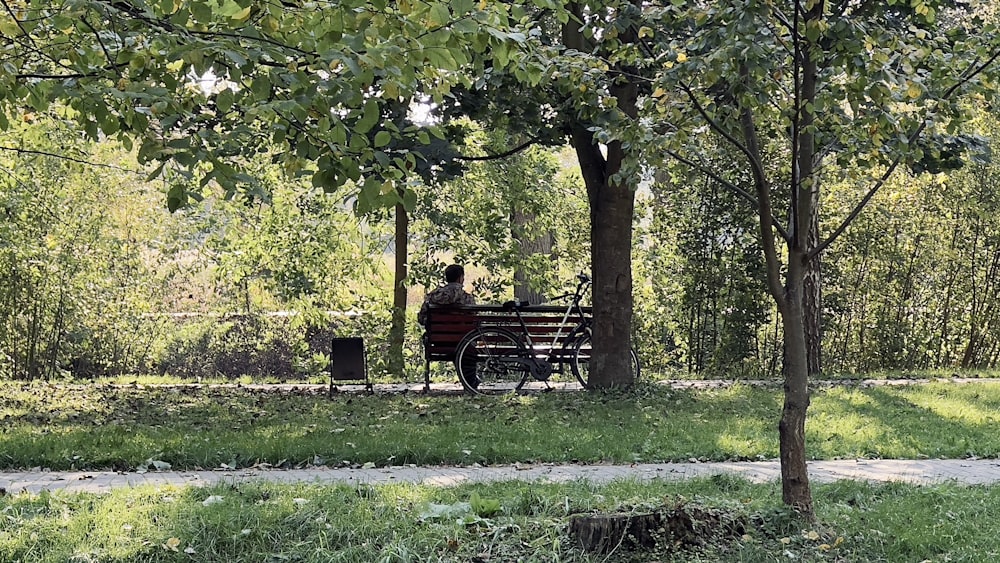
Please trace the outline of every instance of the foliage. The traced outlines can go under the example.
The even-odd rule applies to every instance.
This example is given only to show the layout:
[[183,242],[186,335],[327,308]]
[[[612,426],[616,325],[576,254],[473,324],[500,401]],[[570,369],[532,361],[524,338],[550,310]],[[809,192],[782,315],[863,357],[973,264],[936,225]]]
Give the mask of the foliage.
[[[182,176],[203,185],[215,181],[230,195],[253,187],[242,166],[271,143],[279,147],[275,157],[291,170],[309,169],[316,187],[334,188],[354,181],[361,203],[380,201],[385,178],[401,179],[415,166],[418,156],[389,147],[393,140],[410,139],[429,145],[431,137],[421,127],[393,127],[391,122],[379,123],[383,108],[425,96],[439,102],[453,84],[469,84],[469,74],[457,72],[465,66],[482,72],[485,52],[506,53],[519,37],[505,31],[507,20],[521,10],[500,4],[466,2],[317,2],[304,5],[229,0],[180,3],[145,1],[122,3],[99,0],[28,0],[14,3],[0,19],[8,62],[0,72],[0,129],[19,117],[25,104],[40,112],[62,99],[75,110],[73,117],[92,139],[113,135],[127,145],[137,144],[139,161],[169,163]],[[200,196],[181,180],[170,187],[166,203],[173,210]]]
[[170,338],[165,341],[160,355],[153,357],[158,372],[187,379],[220,378],[232,380],[248,377],[258,380],[283,380],[322,375],[329,364],[331,340],[344,323],[330,319],[316,325],[295,316],[233,315],[225,317],[209,316],[197,318],[192,322],[178,321]]
[[[463,176],[426,192],[416,206],[412,255],[421,257],[412,264],[411,275],[416,282],[428,287],[435,287],[446,264],[454,261],[487,268],[489,276],[478,281],[475,292],[480,301],[505,301],[515,270],[525,271],[537,290],[550,296],[560,292],[572,273],[589,269],[586,245],[586,204],[572,178],[562,169],[556,154],[539,147],[531,147],[516,155],[499,160],[472,161]],[[481,130],[468,138],[465,151],[492,150],[513,144],[517,136]],[[527,238],[549,235],[554,239],[552,254],[523,254],[518,246],[516,228]],[[514,224],[515,213],[527,215],[531,220],[523,225]]]
[[[637,301],[640,319],[645,319],[637,336],[644,358],[651,358],[653,371],[683,367],[690,373],[726,374],[732,377],[765,374],[773,358],[760,334],[770,319],[765,306],[763,266],[757,242],[753,212],[723,186],[684,167],[675,166],[660,174],[663,181],[652,182],[646,217],[638,229],[637,261],[650,281],[648,290]],[[741,184],[749,180],[735,179]]]
[[[828,278],[829,324],[827,342],[830,361],[837,368],[852,371],[907,367],[992,366],[997,362],[993,333],[996,290],[996,188],[999,176],[995,163],[970,163],[960,170],[932,176],[902,177],[872,202],[870,215],[861,217],[845,236],[845,244],[835,249]],[[994,139],[998,130],[995,117],[981,114],[975,123],[978,130]],[[827,206],[842,207],[844,197],[850,197],[850,189],[834,182]],[[885,237],[873,238],[872,231],[887,233]]]
[[[162,296],[170,270],[146,252],[146,245],[163,213],[150,203],[150,190],[135,174],[118,166],[123,155],[105,146],[82,143],[62,119],[32,119],[0,136],[0,143],[33,147],[34,153],[0,155],[0,347],[0,378],[15,377],[23,379],[49,378],[69,371],[78,377],[140,371],[147,365],[149,349],[162,328],[149,314]],[[70,159],[89,160],[102,165],[85,167],[76,162],[42,153],[63,150]]]

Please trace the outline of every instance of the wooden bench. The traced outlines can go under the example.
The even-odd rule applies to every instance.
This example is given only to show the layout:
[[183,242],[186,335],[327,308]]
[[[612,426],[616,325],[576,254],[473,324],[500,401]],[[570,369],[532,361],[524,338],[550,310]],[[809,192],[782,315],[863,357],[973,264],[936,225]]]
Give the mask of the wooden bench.
[[[454,362],[457,346],[468,332],[480,326],[497,326],[505,328],[518,335],[523,335],[516,313],[499,305],[479,305],[475,306],[432,306],[428,308],[423,341],[425,356],[425,392],[430,388],[430,362]],[[559,338],[553,358],[555,362],[566,363],[570,362],[569,351],[563,349],[563,340],[580,322],[579,315],[573,312],[563,321],[567,307],[540,305],[521,307],[521,314],[536,349],[548,351],[558,334]],[[592,312],[590,307],[583,307],[584,314],[589,317]]]

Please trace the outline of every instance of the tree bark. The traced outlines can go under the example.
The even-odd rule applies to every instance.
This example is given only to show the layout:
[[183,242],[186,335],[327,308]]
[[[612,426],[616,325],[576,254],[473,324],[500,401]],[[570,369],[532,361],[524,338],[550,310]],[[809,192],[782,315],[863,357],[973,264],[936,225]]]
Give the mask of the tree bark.
[[[804,285],[804,327],[806,339],[808,370],[809,376],[821,374],[822,370],[822,347],[823,331],[822,308],[822,273],[820,256],[815,256],[808,264],[805,272]],[[808,249],[812,249],[817,247],[819,243],[819,191],[818,186],[814,186],[812,193],[812,211],[810,221]]]
[[395,207],[395,258],[393,288],[393,304],[389,338],[388,366],[391,372],[400,375],[405,375],[404,353],[406,304],[407,298],[408,256],[408,240],[409,218],[406,210],[402,204],[398,203]]
[[[511,213],[512,235],[517,243],[522,264],[528,261],[532,256],[539,255],[549,257],[552,252],[552,234],[548,232],[530,239],[526,233],[536,218],[535,214],[526,212],[521,207],[516,207]],[[520,266],[514,271],[514,295],[519,301],[532,304],[541,304],[544,300],[544,296],[538,289],[532,288],[529,282],[529,274],[524,267]]]
[[650,549],[660,545],[667,550],[682,547],[704,545],[716,538],[720,539],[738,537],[744,534],[749,525],[745,518],[735,514],[691,506],[682,505],[672,508],[665,508],[645,513],[585,514],[572,516],[569,526],[569,534],[584,552],[607,554],[634,549]]
[[[633,306],[631,261],[632,241],[632,222],[634,210],[634,191],[627,181],[615,177],[626,161],[626,149],[619,140],[607,144],[607,157],[602,153],[592,132],[587,130],[587,125],[578,121],[571,128],[571,142],[577,153],[590,203],[593,319],[593,346],[590,369],[590,387],[600,389],[633,385],[630,353]],[[637,119],[638,86],[635,80],[637,69],[623,69],[615,67],[609,71],[614,80],[609,89],[619,109],[631,119]],[[578,16],[563,26],[563,40],[567,48],[588,51],[587,42],[579,28],[582,17],[582,6],[574,3],[568,7]],[[620,35],[621,42],[638,42],[636,31],[629,29]]]
[[788,275],[782,309],[782,318],[784,333],[784,401],[779,428],[779,451],[782,480],[782,494],[784,503],[810,519],[814,513],[806,461],[805,440],[805,425],[807,409],[810,401],[808,387],[808,355],[803,298],[804,281],[806,265],[802,264],[803,254],[790,249]]
[[818,66],[815,51],[820,48],[804,36],[798,28],[802,17],[804,25],[822,20],[825,7],[824,0],[815,1],[804,13],[800,13],[800,1],[796,0],[794,21],[796,69],[795,101],[797,110],[792,125],[792,173],[789,187],[790,201],[790,227],[787,242],[788,262],[784,293],[778,300],[784,329],[784,402],[779,429],[779,442],[783,501],[808,519],[815,518],[806,462],[805,439],[805,423],[809,400],[808,382],[809,366],[804,299],[805,280],[810,248],[809,240],[814,216],[814,202],[819,190],[819,179],[816,173],[816,141],[814,131],[815,116],[812,107],[817,95]]

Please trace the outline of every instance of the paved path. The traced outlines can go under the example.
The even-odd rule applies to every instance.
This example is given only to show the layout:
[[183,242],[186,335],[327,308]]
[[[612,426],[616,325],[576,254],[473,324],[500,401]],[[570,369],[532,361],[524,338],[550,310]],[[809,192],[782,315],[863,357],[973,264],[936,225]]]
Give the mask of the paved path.
[[[655,479],[675,480],[718,474],[738,475],[754,482],[766,482],[779,479],[780,471],[778,461],[755,462],[681,463],[623,465],[516,465],[481,467],[425,467],[411,466],[363,469],[320,467],[294,470],[170,471],[141,473],[32,471],[28,472],[0,472],[0,488],[11,494],[22,492],[36,493],[42,491],[105,492],[113,488],[149,485],[187,485],[202,486],[210,484],[261,481],[284,483],[356,484],[416,483],[440,486],[458,485],[463,483],[514,480],[552,482],[565,482],[581,479],[596,482],[607,482],[622,479],[650,480]],[[813,482],[830,482],[841,480],[898,481],[919,484],[954,482],[969,484],[986,484],[1000,482],[1000,460],[993,459],[963,460],[846,460],[809,462],[809,472]]]
[[[133,384],[111,384],[112,387],[132,388],[155,387],[226,389],[245,389],[263,392],[326,394],[330,387],[326,384],[305,383],[255,384],[225,383],[178,383],[145,385]],[[891,379],[819,379],[810,381],[811,388],[839,387],[870,387],[919,385],[938,382],[956,384],[985,383],[1000,384],[1000,377],[994,378],[939,377],[935,378]],[[722,380],[718,379],[688,380],[671,379],[656,382],[674,389],[714,389],[742,385],[781,388],[781,379]],[[425,393],[423,382],[415,383],[373,383],[370,390],[377,394]],[[576,383],[559,383],[553,382],[548,385],[535,381],[529,381],[525,386],[526,392],[555,391],[578,391],[582,388]],[[457,381],[432,383],[429,390],[433,394],[463,394],[463,389]],[[369,391],[364,385],[337,383],[335,392],[354,394]],[[86,388],[89,384],[58,384],[59,387]]]

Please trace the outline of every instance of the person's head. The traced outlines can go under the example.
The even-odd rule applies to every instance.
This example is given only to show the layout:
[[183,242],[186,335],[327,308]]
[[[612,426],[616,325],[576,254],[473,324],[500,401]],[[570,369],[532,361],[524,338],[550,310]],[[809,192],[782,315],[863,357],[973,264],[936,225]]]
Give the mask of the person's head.
[[445,270],[445,278],[447,283],[464,282],[464,269],[461,265],[455,264],[451,264]]

